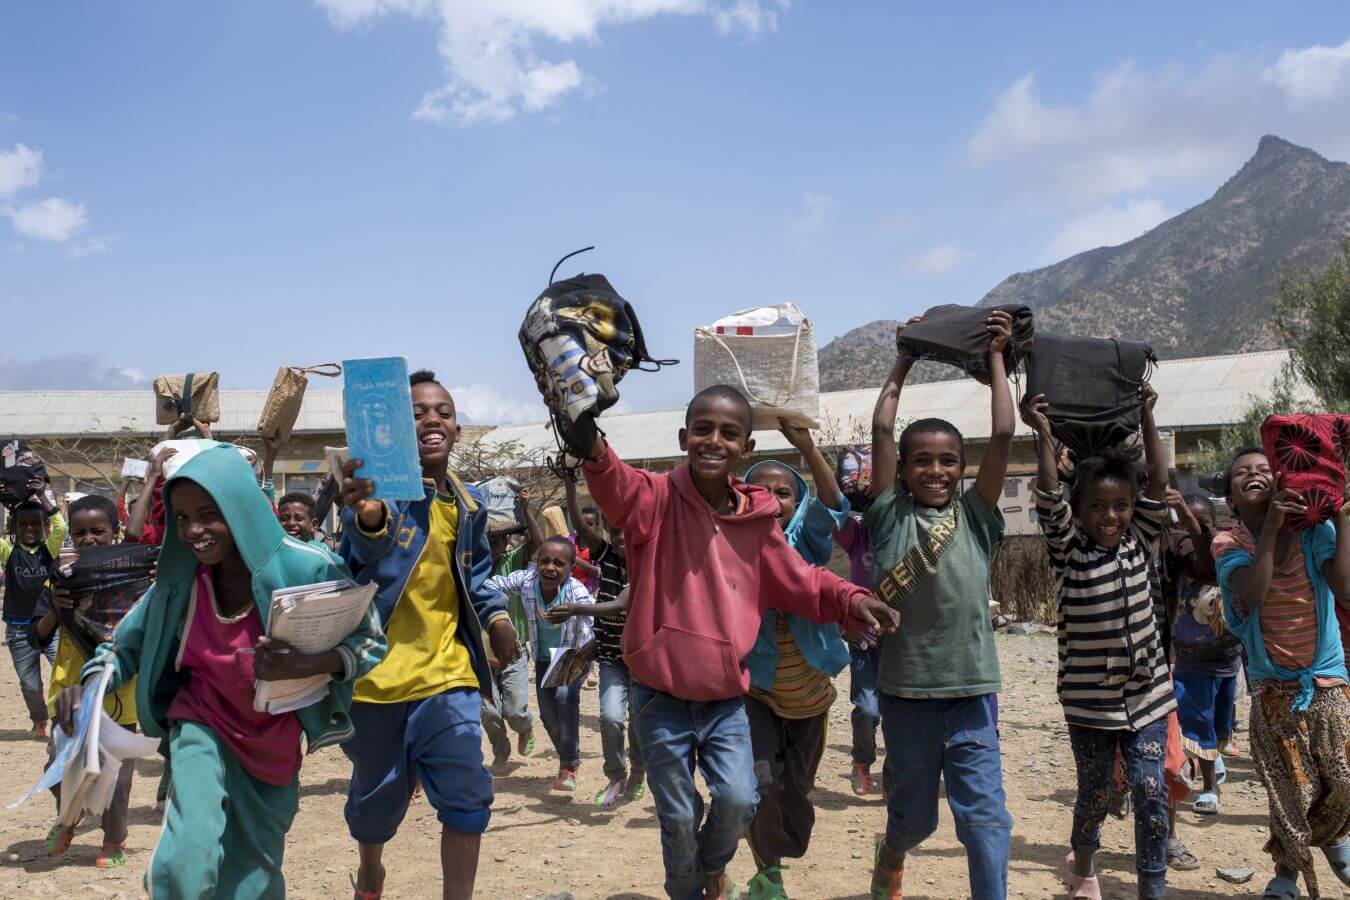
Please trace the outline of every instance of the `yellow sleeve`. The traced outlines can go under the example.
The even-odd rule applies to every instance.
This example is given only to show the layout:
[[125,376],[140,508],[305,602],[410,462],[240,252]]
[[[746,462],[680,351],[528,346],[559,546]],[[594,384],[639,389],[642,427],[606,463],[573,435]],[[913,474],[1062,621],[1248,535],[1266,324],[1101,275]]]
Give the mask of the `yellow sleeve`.
[[13,545],[6,539],[0,537],[0,567],[6,564],[12,552]]
[[68,527],[62,515],[58,511],[50,519],[50,531],[47,541],[47,548],[52,556],[57,556],[64,545],[68,532]]

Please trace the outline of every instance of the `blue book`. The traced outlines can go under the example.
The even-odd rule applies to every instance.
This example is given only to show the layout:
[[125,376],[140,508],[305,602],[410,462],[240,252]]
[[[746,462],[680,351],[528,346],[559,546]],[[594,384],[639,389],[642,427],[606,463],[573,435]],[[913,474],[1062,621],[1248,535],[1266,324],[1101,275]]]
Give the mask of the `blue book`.
[[392,501],[421,499],[425,496],[411,398],[407,360],[403,357],[344,360],[344,412],[349,459],[362,459],[363,465],[355,474],[374,481],[374,498]]

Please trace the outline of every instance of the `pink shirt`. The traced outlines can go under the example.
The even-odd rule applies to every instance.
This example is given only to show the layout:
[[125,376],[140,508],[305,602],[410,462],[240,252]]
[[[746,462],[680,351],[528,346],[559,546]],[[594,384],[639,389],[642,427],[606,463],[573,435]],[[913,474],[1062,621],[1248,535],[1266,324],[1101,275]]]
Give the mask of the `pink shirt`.
[[240,616],[229,620],[219,614],[208,567],[199,567],[189,604],[187,625],[179,649],[177,668],[189,675],[187,683],[174,698],[168,712],[168,719],[193,721],[208,727],[229,747],[249,775],[267,784],[283,786],[292,782],[301,765],[301,725],[294,712],[277,716],[255,712],[252,705],[255,692],[252,649],[263,634],[261,619],[252,603]]

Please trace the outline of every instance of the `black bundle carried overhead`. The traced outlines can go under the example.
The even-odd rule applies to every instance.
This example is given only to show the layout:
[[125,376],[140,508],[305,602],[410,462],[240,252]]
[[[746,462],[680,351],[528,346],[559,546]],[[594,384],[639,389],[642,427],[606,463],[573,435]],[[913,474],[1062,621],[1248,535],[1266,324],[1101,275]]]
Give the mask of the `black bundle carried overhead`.
[[678,360],[656,360],[649,355],[635,311],[602,274],[581,274],[550,284],[529,307],[518,334],[526,360],[549,407],[561,448],[574,457],[588,456],[598,431],[594,420],[619,400],[617,386],[629,369],[655,371]]
[[1079,460],[1098,456],[1108,448],[1117,447],[1131,439],[1140,428],[1142,408],[1139,389],[1148,382],[1157,361],[1152,348],[1148,343],[1042,333],[1037,335],[1034,347],[1026,359],[1027,388],[1024,401],[1043,394],[1048,404],[1047,416],[1053,436]]
[[916,358],[949,364],[961,369],[982,383],[989,382],[988,351],[991,336],[986,324],[990,313],[997,310],[1007,312],[1012,320],[1012,335],[1003,352],[1006,372],[1012,373],[1031,348],[1034,334],[1033,317],[1030,308],[1024,305],[1004,305],[988,307],[976,307],[948,304],[934,307],[926,311],[919,322],[904,327],[897,332],[898,349]]

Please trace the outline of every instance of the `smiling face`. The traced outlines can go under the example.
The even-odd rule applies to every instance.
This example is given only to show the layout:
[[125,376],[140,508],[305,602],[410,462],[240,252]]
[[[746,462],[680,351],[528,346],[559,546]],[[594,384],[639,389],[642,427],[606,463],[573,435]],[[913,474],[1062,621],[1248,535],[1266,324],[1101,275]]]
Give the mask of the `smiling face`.
[[195,482],[181,479],[173,483],[171,494],[175,525],[178,536],[190,548],[202,565],[215,566],[238,552],[227,522],[215,501],[207,491]]
[[743,455],[753,450],[754,440],[750,436],[749,412],[747,406],[729,397],[711,394],[698,396],[688,409],[687,426],[679,431],[680,448],[687,453],[689,465],[696,484],[712,486],[724,483],[735,471]]
[[539,552],[536,565],[540,583],[551,593],[567,578],[575,562],[575,550],[567,540],[550,539],[545,541]]
[[309,507],[302,503],[294,501],[280,505],[278,512],[278,519],[283,529],[289,536],[305,542],[311,541],[314,536],[314,521],[311,516],[311,511]]
[[19,544],[26,546],[34,546],[42,543],[45,538],[45,513],[40,509],[24,508],[15,512],[15,533]]
[[964,470],[962,447],[957,436],[945,431],[925,431],[909,435],[903,450],[903,458],[900,463],[900,476],[918,505],[933,508],[944,508],[951,502],[959,486]]
[[1269,461],[1265,454],[1253,452],[1237,457],[1229,469],[1228,500],[1235,513],[1241,516],[1245,513],[1263,512],[1268,507],[1273,493],[1275,481]]
[[609,539],[610,544],[614,551],[621,557],[626,556],[626,547],[625,536],[623,530],[613,526],[610,530]]
[[1108,476],[1092,480],[1081,487],[1082,495],[1076,505],[1076,513],[1080,527],[1099,546],[1112,550],[1119,545],[1131,524],[1134,508],[1135,486],[1127,480]]
[[749,483],[765,487],[772,493],[779,506],[779,513],[777,520],[780,526],[785,529],[792,519],[799,503],[797,479],[782,465],[761,465],[755,470]]
[[424,475],[437,479],[444,474],[451,450],[459,438],[461,430],[457,420],[453,398],[445,388],[433,382],[423,382],[411,387],[413,409],[418,440],[419,456]]
[[72,542],[75,547],[100,546],[112,544],[116,534],[116,528],[108,519],[106,512],[98,509],[83,509],[71,514],[69,528]]

